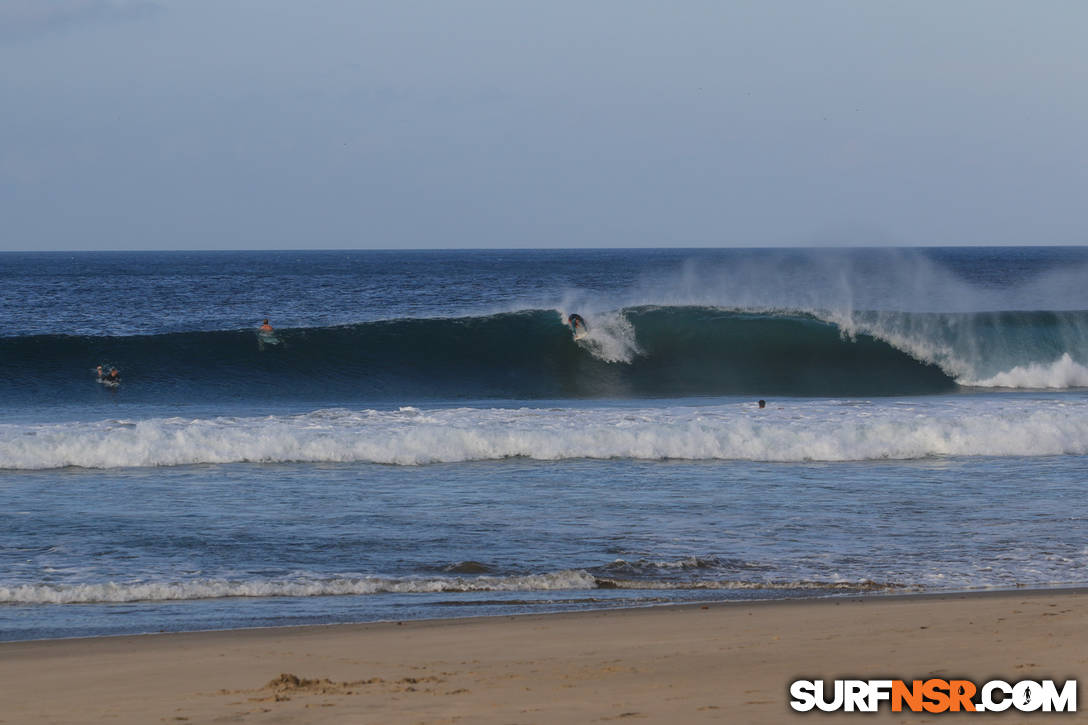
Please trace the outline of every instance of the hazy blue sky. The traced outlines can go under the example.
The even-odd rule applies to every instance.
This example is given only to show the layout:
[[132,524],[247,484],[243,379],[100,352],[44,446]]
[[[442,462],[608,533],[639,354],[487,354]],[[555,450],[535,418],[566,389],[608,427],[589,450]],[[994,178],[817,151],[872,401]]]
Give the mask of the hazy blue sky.
[[1032,2],[995,0],[726,2],[388,0],[384,2],[247,0],[0,0],[0,249],[336,248],[883,244],[1088,243],[1088,4],[1080,0]]

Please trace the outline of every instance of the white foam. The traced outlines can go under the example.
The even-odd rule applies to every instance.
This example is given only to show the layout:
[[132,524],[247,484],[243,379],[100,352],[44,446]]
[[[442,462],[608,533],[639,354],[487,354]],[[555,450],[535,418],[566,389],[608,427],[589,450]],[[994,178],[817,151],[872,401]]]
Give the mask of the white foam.
[[908,404],[891,401],[846,406],[834,401],[786,401],[759,412],[751,403],[696,407],[532,409],[476,408],[387,411],[321,410],[302,415],[241,418],[114,420],[85,423],[0,425],[0,468],[17,469],[148,467],[214,463],[271,462],[361,462],[414,465],[523,457],[541,460],[589,458],[791,461],[833,461],[923,458],[937,456],[1034,456],[1088,453],[1088,401],[1077,399],[1055,401],[961,397],[954,399],[914,399]]
[[981,380],[964,379],[961,384],[982,387],[1028,388],[1041,389],[1062,389],[1078,387],[1088,387],[1088,367],[1075,362],[1069,354],[1065,353],[1053,363],[1040,363],[1016,366],[1009,370]]
[[565,570],[548,573],[500,577],[492,576],[429,578],[394,578],[372,577],[303,578],[279,580],[251,580],[201,579],[185,581],[126,583],[115,582],[59,585],[37,584],[0,587],[0,603],[29,604],[116,603],[143,601],[167,601],[213,599],[233,597],[301,597],[378,594],[383,593],[426,593],[492,591],[545,591],[595,588],[597,580],[592,574],[582,570]]
[[718,560],[713,557],[706,558],[695,556],[691,556],[676,560],[651,560],[641,559],[634,561],[629,561],[622,559],[616,559],[605,567],[606,569],[625,570],[650,570],[654,569],[669,570],[681,570],[707,568],[718,566]]

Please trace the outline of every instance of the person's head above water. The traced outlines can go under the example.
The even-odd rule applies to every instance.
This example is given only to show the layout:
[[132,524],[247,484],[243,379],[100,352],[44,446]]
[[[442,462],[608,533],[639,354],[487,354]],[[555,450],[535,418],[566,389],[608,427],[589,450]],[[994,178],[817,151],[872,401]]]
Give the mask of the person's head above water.
[[761,410],[762,409],[766,407],[766,401],[762,399],[761,398],[758,402],[758,406]]

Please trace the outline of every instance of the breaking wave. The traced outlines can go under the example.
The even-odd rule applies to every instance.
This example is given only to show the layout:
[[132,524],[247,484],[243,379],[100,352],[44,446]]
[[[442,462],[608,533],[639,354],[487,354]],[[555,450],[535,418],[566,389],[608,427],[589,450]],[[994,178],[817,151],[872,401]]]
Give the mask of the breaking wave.
[[93,383],[92,369],[102,362],[122,369],[118,401],[315,399],[350,401],[369,400],[627,398],[695,395],[818,396],[906,395],[947,392],[963,386],[1053,389],[1088,386],[1088,311],[939,313],[806,311],[642,306],[589,315],[589,337],[574,342],[557,310],[533,310],[451,319],[404,319],[343,326],[280,330],[280,344],[263,345],[251,331],[216,331],[116,337],[45,335],[0,338],[0,367],[17,373],[0,377],[0,394],[11,400],[39,399],[92,400],[105,392]]

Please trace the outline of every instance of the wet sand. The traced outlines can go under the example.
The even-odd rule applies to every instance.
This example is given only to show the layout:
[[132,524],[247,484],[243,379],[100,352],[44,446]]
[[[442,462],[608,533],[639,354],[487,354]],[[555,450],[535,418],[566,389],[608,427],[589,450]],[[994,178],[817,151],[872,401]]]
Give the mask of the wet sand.
[[[522,723],[657,722],[675,724],[709,722],[774,723],[788,720],[930,722],[963,716],[892,714],[801,714],[790,711],[788,689],[794,679],[955,677],[973,680],[1082,679],[1088,674],[1088,590],[1046,590],[928,596],[904,596],[680,606],[568,614],[150,635],[0,644],[0,723],[395,723]],[[988,714],[1000,722],[1083,721],[1088,705],[1075,715]]]

